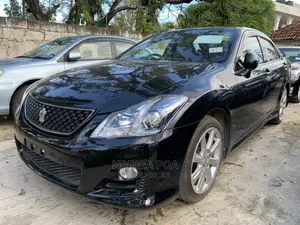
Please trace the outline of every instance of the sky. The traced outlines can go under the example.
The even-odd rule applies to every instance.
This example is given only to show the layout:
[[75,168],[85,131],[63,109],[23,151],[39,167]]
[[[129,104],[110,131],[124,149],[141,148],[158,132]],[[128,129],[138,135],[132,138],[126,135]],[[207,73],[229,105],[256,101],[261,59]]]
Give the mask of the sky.
[[[165,7],[160,14],[159,19],[160,22],[163,23],[171,21],[175,21],[177,17],[177,16],[180,12],[180,6],[177,6],[173,5],[169,7],[171,8],[167,8]],[[6,16],[5,12],[3,11],[4,7],[4,4],[9,3],[9,0],[0,0],[0,17]],[[300,0],[295,0],[293,1],[299,4],[300,4]],[[183,7],[187,7],[188,5],[189,4],[184,4]],[[58,20],[58,22],[61,22],[59,19]]]

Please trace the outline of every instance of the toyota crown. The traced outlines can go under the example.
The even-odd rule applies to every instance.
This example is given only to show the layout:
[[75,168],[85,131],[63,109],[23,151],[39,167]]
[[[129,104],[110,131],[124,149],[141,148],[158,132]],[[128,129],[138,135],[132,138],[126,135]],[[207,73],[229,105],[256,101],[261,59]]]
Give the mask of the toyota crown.
[[200,201],[211,190],[223,158],[227,156],[235,147],[268,122],[278,125],[283,120],[290,86],[290,66],[273,43],[264,33],[248,28],[201,28],[172,31],[158,34],[143,41],[125,52],[117,59],[104,63],[63,72],[38,82],[26,91],[16,115],[15,134],[16,145],[21,159],[32,169],[45,178],[66,188],[113,205],[132,207],[147,208],[177,197],[188,203]]

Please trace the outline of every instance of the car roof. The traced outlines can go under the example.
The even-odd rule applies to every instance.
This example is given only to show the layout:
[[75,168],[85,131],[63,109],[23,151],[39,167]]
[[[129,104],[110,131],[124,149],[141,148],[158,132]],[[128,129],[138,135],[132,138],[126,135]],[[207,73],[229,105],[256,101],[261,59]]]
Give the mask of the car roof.
[[194,31],[199,30],[206,30],[210,29],[214,30],[217,29],[230,30],[234,30],[239,32],[240,33],[245,33],[243,32],[248,31],[257,32],[255,33],[262,35],[260,36],[268,37],[267,35],[260,31],[252,28],[246,27],[202,27],[198,28],[197,27],[193,28],[186,28],[184,29],[172,30],[165,33],[172,32],[181,31],[196,30]]
[[136,42],[138,41],[128,38],[119,36],[111,35],[78,35],[76,36],[71,36],[61,37],[54,40],[58,40],[71,39],[83,40],[100,38],[111,39],[116,39],[128,41],[137,43]]
[[300,49],[300,46],[279,46],[280,50],[282,48],[293,48]]

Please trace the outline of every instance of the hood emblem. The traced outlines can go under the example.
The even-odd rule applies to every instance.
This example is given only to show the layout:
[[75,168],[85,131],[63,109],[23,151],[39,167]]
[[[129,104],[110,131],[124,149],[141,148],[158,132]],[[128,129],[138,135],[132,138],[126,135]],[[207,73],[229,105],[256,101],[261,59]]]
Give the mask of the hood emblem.
[[39,121],[40,123],[44,123],[45,121],[45,119],[47,112],[45,108],[44,107],[41,111],[40,109],[39,116]]

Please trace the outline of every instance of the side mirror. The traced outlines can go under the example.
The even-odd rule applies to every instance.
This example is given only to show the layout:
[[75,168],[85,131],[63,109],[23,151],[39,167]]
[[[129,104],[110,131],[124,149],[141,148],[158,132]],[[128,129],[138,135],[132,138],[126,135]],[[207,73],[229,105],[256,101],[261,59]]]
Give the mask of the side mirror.
[[76,61],[81,58],[81,56],[80,52],[70,52],[69,55],[69,60],[72,61]]
[[250,71],[255,70],[258,66],[259,62],[259,58],[257,54],[253,53],[249,53],[249,52],[245,54],[245,57],[243,65],[244,68],[250,70]]

